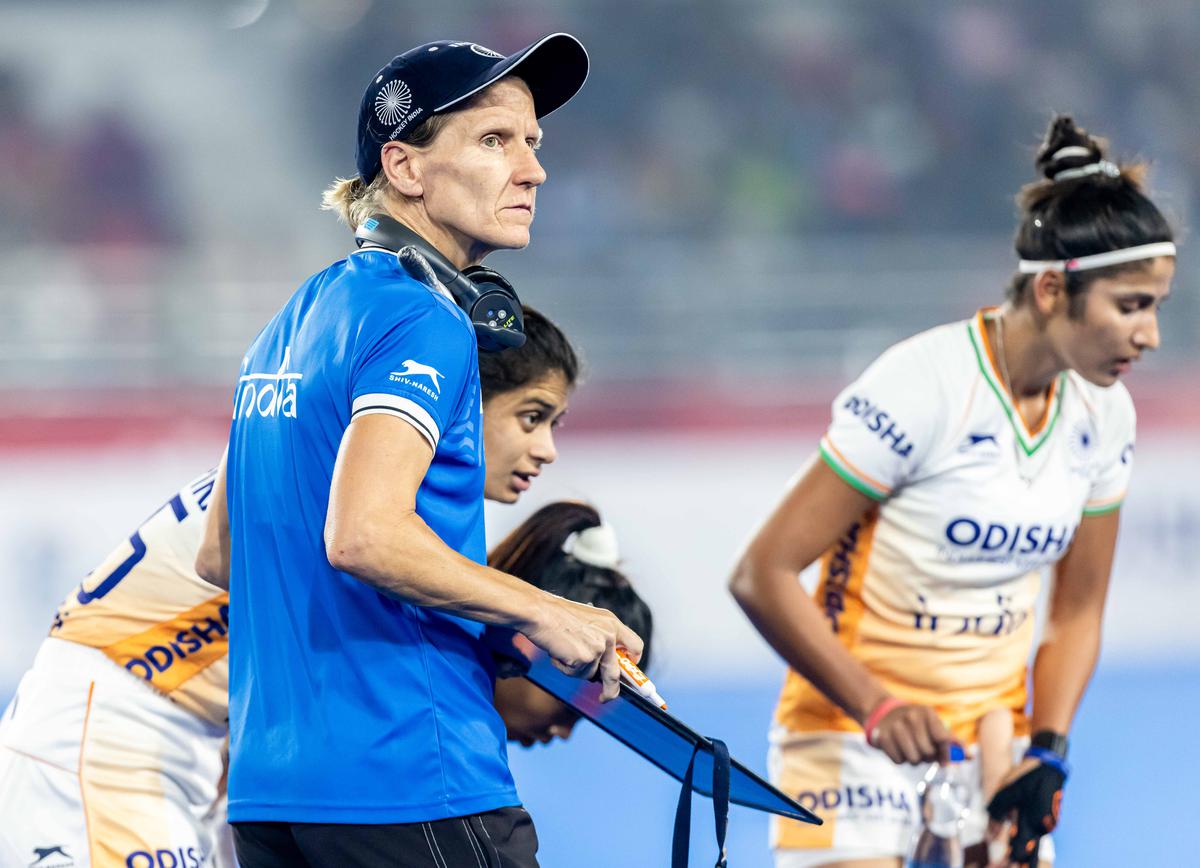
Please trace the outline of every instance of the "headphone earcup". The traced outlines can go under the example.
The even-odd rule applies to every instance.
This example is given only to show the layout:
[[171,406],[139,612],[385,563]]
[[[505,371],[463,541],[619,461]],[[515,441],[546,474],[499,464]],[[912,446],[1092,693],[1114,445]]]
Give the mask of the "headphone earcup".
[[472,266],[460,271],[414,231],[384,213],[371,216],[356,229],[355,238],[359,246],[370,244],[395,252],[402,267],[417,280],[430,285],[438,281],[448,290],[454,301],[472,321],[479,349],[493,352],[522,346],[525,341],[522,304],[512,285],[498,272],[484,266]]
[[482,266],[473,266],[463,270],[462,275],[471,281],[479,297],[471,304],[468,314],[473,323],[480,349],[492,352],[521,347],[525,341],[522,305],[513,287],[502,275],[492,269]]

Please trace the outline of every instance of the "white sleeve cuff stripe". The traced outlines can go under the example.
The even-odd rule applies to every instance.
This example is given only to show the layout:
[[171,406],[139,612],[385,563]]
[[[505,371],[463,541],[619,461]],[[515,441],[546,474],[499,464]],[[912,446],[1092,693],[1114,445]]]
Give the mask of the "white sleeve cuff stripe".
[[412,424],[428,441],[435,451],[440,437],[440,431],[437,423],[430,413],[414,401],[397,395],[386,393],[371,393],[358,396],[352,403],[351,419],[361,414],[384,413],[399,416]]
[[437,443],[432,434],[419,422],[406,412],[389,407],[380,407],[365,407],[352,416],[352,420],[361,416],[376,414],[382,414],[391,415],[402,419],[414,427],[423,438],[427,440],[433,449],[436,450]]

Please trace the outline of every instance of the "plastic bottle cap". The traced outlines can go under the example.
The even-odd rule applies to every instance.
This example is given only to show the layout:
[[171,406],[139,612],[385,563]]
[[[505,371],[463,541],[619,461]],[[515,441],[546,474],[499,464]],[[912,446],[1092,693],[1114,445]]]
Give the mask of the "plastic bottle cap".
[[965,752],[962,746],[956,743],[951,743],[949,756],[951,762],[960,762],[965,760]]

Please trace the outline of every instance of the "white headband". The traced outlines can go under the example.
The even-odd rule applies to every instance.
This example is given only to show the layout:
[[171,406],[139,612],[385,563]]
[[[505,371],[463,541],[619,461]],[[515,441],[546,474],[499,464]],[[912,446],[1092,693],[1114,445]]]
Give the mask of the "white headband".
[[1064,159],[1068,157],[1085,156],[1090,156],[1092,152],[1088,147],[1076,145],[1069,145],[1059,149],[1051,155],[1050,160]]
[[[1115,178],[1120,176],[1120,167],[1109,160],[1099,160],[1099,161],[1081,166],[1062,170],[1054,174],[1052,180],[1055,182],[1084,177],[1094,174],[1102,173],[1109,177]],[[1056,157],[1062,154],[1070,148],[1065,148],[1056,153]]]
[[610,525],[602,524],[568,535],[562,546],[562,551],[571,555],[581,562],[599,568],[616,569],[620,561],[620,557],[615,533]]
[[1162,256],[1176,256],[1176,245],[1172,242],[1157,242],[1065,260],[1019,260],[1018,269],[1021,274],[1035,274],[1047,270],[1070,272],[1100,268],[1123,263]]

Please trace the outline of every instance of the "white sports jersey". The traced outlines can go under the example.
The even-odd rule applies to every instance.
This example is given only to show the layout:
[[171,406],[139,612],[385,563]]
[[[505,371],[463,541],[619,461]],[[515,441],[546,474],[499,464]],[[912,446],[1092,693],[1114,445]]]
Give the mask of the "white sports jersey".
[[[1118,509],[1131,472],[1135,423],[1133,404],[1124,387],[1096,388],[1071,371],[1061,374],[1050,388],[1045,416],[1031,431],[1016,411],[995,365],[983,321],[995,311],[983,310],[970,320],[934,328],[890,348],[834,401],[832,423],[820,446],[820,455],[847,483],[879,502],[824,555],[816,598],[838,639],[899,698],[936,707],[947,725],[967,744],[974,740],[974,722],[991,708],[1009,707],[1017,718],[1017,734],[1025,733],[1026,665],[1032,640],[1040,571],[1065,554],[1082,517]],[[777,724],[790,732],[861,731],[856,723],[793,671],[786,681],[776,713]]]
[[203,535],[205,515],[215,478],[215,469],[190,482],[150,517],[123,544],[111,553],[59,607],[50,636],[100,649],[107,657],[208,722],[224,726],[228,716],[228,594],[201,580],[193,566]]

